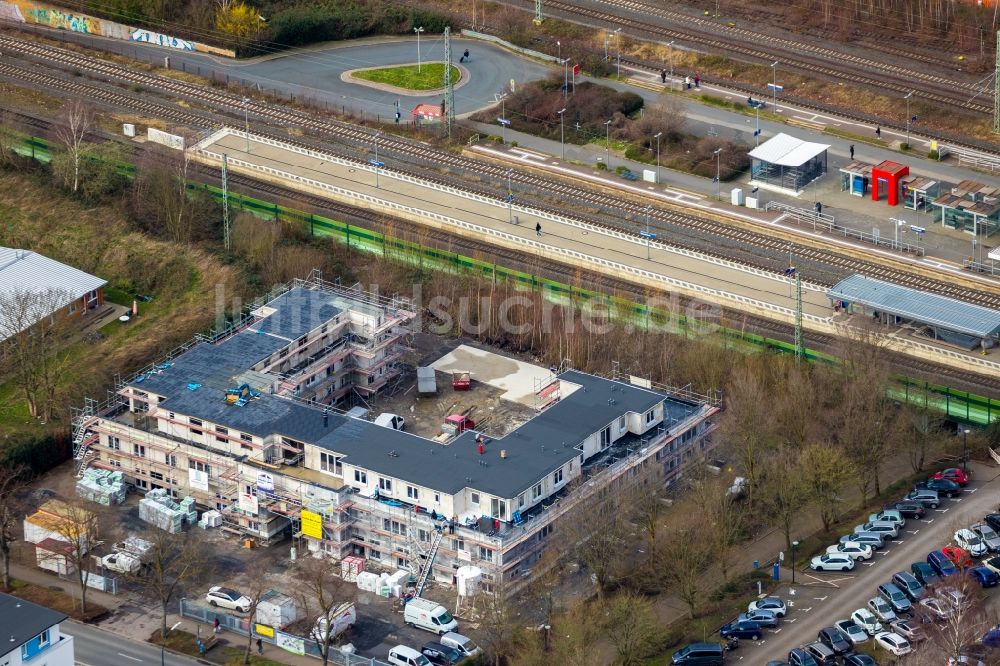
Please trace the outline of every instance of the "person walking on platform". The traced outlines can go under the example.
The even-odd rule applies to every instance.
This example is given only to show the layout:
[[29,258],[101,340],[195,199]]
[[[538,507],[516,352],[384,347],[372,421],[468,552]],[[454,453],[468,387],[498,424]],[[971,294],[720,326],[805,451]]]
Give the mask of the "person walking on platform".
[[822,215],[822,207],[823,207],[821,202],[817,201],[815,204],[815,210],[818,215]]
[[876,137],[879,139],[881,138],[881,131],[880,126],[877,126],[875,132]]
[[853,161],[854,159],[855,147],[852,143],[849,148],[850,159]]
[[667,70],[665,69],[661,69],[660,76],[661,74],[661,81],[662,83],[666,83],[667,74]]
[[684,81],[686,89],[691,89],[691,80],[689,75],[686,75]]
[[694,79],[695,88],[700,88],[700,82],[701,80],[700,73],[696,72]]
[[536,235],[540,237],[541,235],[541,227],[540,223],[536,223],[536,228],[535,226],[536,234]]

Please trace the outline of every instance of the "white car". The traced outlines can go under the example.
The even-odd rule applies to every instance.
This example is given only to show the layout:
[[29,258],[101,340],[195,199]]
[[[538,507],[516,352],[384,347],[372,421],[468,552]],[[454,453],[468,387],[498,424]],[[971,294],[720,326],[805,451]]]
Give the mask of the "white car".
[[1000,551],[1000,536],[988,525],[984,523],[978,523],[969,528],[979,536],[990,551],[996,552]]
[[206,601],[212,606],[236,610],[244,613],[248,612],[251,604],[251,600],[237,591],[232,589],[219,586],[213,586],[206,595]]
[[887,625],[898,619],[891,605],[883,597],[876,597],[869,600],[868,607],[879,619],[879,620]]
[[829,554],[846,554],[851,556],[856,560],[867,560],[871,559],[873,552],[872,547],[866,544],[862,544],[854,541],[849,541],[829,546],[826,552]]
[[945,620],[951,617],[954,613],[954,609],[941,600],[934,598],[923,598],[918,603],[921,611],[925,614],[937,620]]
[[875,615],[865,608],[860,608],[852,613],[851,619],[867,633],[871,636],[883,631],[884,628]]
[[869,634],[860,624],[851,619],[835,621],[834,626],[841,631],[850,643],[855,646],[865,642],[869,639]]
[[101,562],[102,566],[108,570],[121,573],[130,574],[136,574],[141,568],[141,561],[130,555],[122,553],[113,553],[102,557]]
[[844,554],[829,554],[813,557],[809,566],[816,571],[848,571],[853,569],[855,565],[855,561],[852,556]]
[[971,530],[963,528],[954,533],[954,540],[956,545],[968,551],[971,556],[976,557],[981,557],[987,554],[988,549],[981,537]]
[[903,637],[893,632],[884,631],[875,635],[874,639],[876,644],[896,656],[901,656],[910,653],[912,649],[908,641]]
[[776,617],[781,618],[785,616],[787,611],[786,606],[784,601],[777,597],[770,596],[751,602],[748,607],[748,612],[752,613],[759,610],[764,610],[771,611]]

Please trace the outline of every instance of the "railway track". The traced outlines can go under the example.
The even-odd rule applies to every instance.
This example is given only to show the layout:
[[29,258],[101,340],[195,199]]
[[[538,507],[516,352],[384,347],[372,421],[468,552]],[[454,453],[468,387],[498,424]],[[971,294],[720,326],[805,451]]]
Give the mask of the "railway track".
[[[972,289],[823,249],[812,247],[721,222],[677,212],[661,206],[652,206],[650,220],[666,242],[689,248],[672,228],[726,239],[730,242],[768,250],[772,259],[756,266],[775,271],[781,270],[774,263],[775,253],[836,268],[845,273],[857,272],[925,291],[938,293],[993,308],[1000,308],[1000,294]],[[80,70],[89,71],[154,91],[165,92],[230,112],[243,108],[242,96],[136,70],[54,47],[4,37],[0,37],[0,47],[17,49]],[[0,73],[129,109],[202,128],[218,127],[221,122],[217,116],[150,101],[103,88],[0,62]],[[514,170],[511,176],[513,182],[538,189],[561,201],[572,201],[611,211],[618,211],[634,221],[645,217],[648,204],[530,172]],[[375,132],[363,127],[316,117],[302,111],[251,100],[249,107],[255,118],[262,118],[281,126],[302,128],[358,146],[370,144]],[[507,176],[507,166],[468,157],[389,134],[380,134],[379,145],[384,154],[396,153],[462,172],[488,176],[501,183]],[[502,200],[497,191],[421,172],[388,168],[384,171],[397,171]],[[612,224],[592,218],[584,221],[638,234],[638,224]],[[582,218],[575,214],[567,215],[565,208],[530,202],[531,207],[564,216]],[[312,149],[318,147],[284,137],[273,138]],[[356,151],[338,156],[363,164]],[[829,286],[833,280],[819,278],[817,282]]]
[[[728,52],[766,62],[778,60],[786,67],[792,67],[836,81],[845,80],[879,90],[890,89],[902,94],[918,90],[922,99],[980,114],[993,114],[992,91],[984,92],[973,83],[961,82],[941,75],[909,69],[813,44],[791,40],[678,12],[632,0],[594,0],[601,4],[618,7],[683,25],[683,28],[672,28],[642,20],[557,0],[546,0],[546,11],[558,11],[602,24],[627,28],[630,32],[662,40],[687,41],[722,52]],[[983,102],[976,102],[976,96],[985,98]]]

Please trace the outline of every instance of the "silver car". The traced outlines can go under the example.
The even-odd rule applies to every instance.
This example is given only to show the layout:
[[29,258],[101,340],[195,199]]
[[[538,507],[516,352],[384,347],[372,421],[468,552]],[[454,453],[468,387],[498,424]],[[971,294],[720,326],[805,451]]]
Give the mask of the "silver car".
[[978,523],[971,526],[971,530],[979,536],[990,551],[995,552],[1000,552],[1000,536],[988,525],[984,523]]
[[870,546],[875,550],[881,549],[885,544],[885,540],[884,535],[870,532],[863,532],[853,534],[845,535],[840,538],[839,543],[853,542]]
[[854,533],[871,532],[883,534],[885,539],[892,539],[897,537],[899,533],[899,526],[893,522],[870,522],[854,527]]

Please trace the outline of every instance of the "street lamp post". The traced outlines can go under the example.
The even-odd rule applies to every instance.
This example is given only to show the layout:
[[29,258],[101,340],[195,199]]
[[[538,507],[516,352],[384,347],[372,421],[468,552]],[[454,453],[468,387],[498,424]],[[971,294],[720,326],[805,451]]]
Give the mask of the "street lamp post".
[[652,237],[650,231],[650,214],[651,206],[647,205],[645,208],[645,222],[646,232],[645,234],[647,242],[647,260],[651,259],[650,258],[650,242]]
[[369,162],[375,167],[375,180],[376,188],[379,188],[379,170],[384,164],[378,160],[378,145],[379,133],[375,132],[372,139],[374,150],[374,159]]
[[511,180],[512,174],[512,169],[507,169],[507,177],[508,193],[507,197],[508,209],[508,222],[512,224],[513,222],[512,209],[512,205],[513,197]]
[[968,434],[970,433],[970,430],[966,428],[967,429],[963,429],[963,471],[967,471],[968,454],[967,441]]
[[560,127],[561,149],[561,159],[565,161],[564,135],[564,114],[566,109],[565,107],[558,111],[560,118]]
[[903,98],[906,100],[906,144],[908,148],[910,144],[910,124],[911,120],[910,111],[910,100],[915,91],[912,91]]
[[510,124],[510,121],[506,118],[505,111],[505,103],[506,93],[500,93],[499,98],[502,107],[501,112],[501,116],[498,120],[502,128],[502,143],[506,146],[506,126]]
[[793,541],[791,544],[791,569],[792,573],[791,582],[794,586],[795,582],[795,575],[796,571],[795,562],[795,553],[799,543],[798,541]]
[[420,43],[420,34],[425,31],[422,26],[420,27],[414,27],[414,31],[417,36],[417,45],[418,67],[418,74],[421,70],[421,66]]
[[604,123],[606,127],[606,155],[607,153],[606,162],[606,166],[610,171],[610,125],[614,119],[609,119]]
[[773,75],[772,89],[773,93],[773,105],[775,113],[777,113],[776,98],[777,91],[776,76],[776,67],[780,61],[776,61],[771,64]]
[[716,181],[718,184],[718,199],[721,200],[721,157],[722,147],[714,151],[717,161],[717,170]]
[[671,41],[666,45],[669,50],[670,72],[671,83],[673,78],[674,72],[674,64],[673,49],[674,41]]
[[162,637],[161,648],[161,666],[165,666],[165,641],[170,632],[177,628],[181,624],[180,620],[167,630],[167,636]]
[[243,97],[243,101],[245,113],[245,122],[246,144],[246,152],[249,153],[250,151],[250,138],[249,115],[249,103],[250,99],[247,97]]
[[654,135],[654,137],[656,140],[656,181],[658,185],[660,182],[660,139],[662,135],[662,131]]
[[621,29],[620,27],[615,30],[616,38],[617,60],[617,77],[620,81],[621,75],[621,60],[620,39]]

